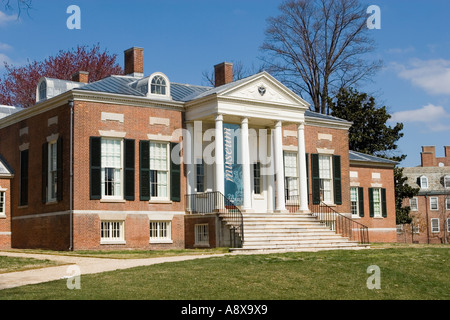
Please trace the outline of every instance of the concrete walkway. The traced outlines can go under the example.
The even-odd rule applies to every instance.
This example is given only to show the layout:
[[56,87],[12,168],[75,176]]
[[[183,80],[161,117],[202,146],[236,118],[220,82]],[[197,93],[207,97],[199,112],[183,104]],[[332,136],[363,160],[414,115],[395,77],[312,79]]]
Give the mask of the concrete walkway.
[[52,281],[56,280],[65,279],[74,275],[74,270],[68,267],[73,266],[78,266],[82,276],[87,274],[91,274],[130,268],[141,266],[146,266],[168,262],[184,261],[189,260],[207,258],[228,255],[226,254],[198,255],[180,256],[138,259],[117,259],[91,258],[67,256],[40,254],[31,254],[11,252],[0,252],[0,256],[20,257],[29,258],[33,258],[41,260],[50,260],[65,263],[65,265],[52,267],[47,267],[38,269],[0,274],[0,290],[10,288],[26,285]]

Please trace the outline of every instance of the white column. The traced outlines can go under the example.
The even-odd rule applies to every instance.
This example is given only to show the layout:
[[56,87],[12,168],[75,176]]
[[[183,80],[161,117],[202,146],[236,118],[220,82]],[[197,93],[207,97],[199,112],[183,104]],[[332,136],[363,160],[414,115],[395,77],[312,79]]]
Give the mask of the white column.
[[275,201],[274,197],[275,183],[274,157],[273,136],[272,131],[268,128],[267,147],[267,157],[270,153],[270,162],[265,169],[265,173],[267,189],[267,212],[274,212],[274,206]]
[[274,145],[274,149],[273,151],[275,164],[276,184],[276,201],[275,212],[286,212],[285,201],[285,196],[284,173],[284,166],[282,142],[282,125],[281,121],[278,121],[275,126]]
[[309,211],[308,204],[307,180],[307,171],[306,164],[305,145],[304,124],[303,122],[298,125],[298,158],[299,178],[300,200],[300,210],[305,212]]
[[225,195],[224,174],[224,166],[223,143],[223,116],[220,114],[215,117],[215,191],[218,191]]
[[243,190],[243,204],[242,209],[247,210],[251,208],[251,183],[250,162],[249,139],[248,118],[243,118],[241,121],[241,150],[242,168]]
[[185,139],[185,145],[184,150],[185,158],[185,162],[187,170],[187,194],[193,194],[194,192],[195,180],[194,182],[195,177],[193,157],[193,147],[194,131],[192,123],[186,123],[187,131],[187,135]]

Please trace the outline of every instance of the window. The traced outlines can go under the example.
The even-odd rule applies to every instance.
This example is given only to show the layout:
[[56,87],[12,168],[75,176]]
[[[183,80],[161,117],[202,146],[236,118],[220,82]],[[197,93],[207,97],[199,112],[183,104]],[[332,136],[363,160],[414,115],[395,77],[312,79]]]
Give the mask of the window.
[[290,200],[294,200],[299,196],[298,190],[298,186],[297,163],[297,153],[293,152],[285,152],[284,154],[285,188],[285,195],[286,199]]
[[404,224],[397,224],[396,226],[396,230],[397,234],[399,234],[403,233],[404,230],[403,225]]
[[39,101],[46,99],[47,95],[47,86],[46,81],[42,81],[39,86]]
[[419,225],[417,224],[411,224],[412,229],[412,233],[417,234],[419,234]]
[[195,245],[209,245],[209,231],[208,224],[196,224],[195,227]]
[[446,188],[450,188],[450,176],[446,175],[448,176],[444,176],[444,187]]
[[200,159],[200,163],[197,163],[196,166],[196,184],[197,192],[204,192],[205,190],[205,170],[204,163],[202,159]]
[[20,185],[19,204],[20,206],[24,206],[28,205],[28,166],[29,152],[28,150],[24,150],[20,152]]
[[151,197],[161,198],[168,199],[169,175],[169,143],[150,142],[150,187]]
[[447,232],[450,232],[450,218],[447,218],[446,222],[447,226]]
[[47,175],[48,183],[48,193],[47,198],[48,202],[51,202],[56,201],[57,197],[57,168],[57,154],[58,150],[57,149],[57,145],[56,141],[48,144],[48,177]]
[[438,233],[440,228],[439,225],[439,218],[432,218],[431,221],[431,228],[433,233]]
[[447,197],[446,200],[446,210],[450,210],[450,197]]
[[253,186],[254,194],[261,194],[261,163],[259,162],[257,162],[253,164]]
[[169,221],[151,221],[150,224],[150,242],[156,242],[171,241],[171,222]]
[[420,179],[420,187],[424,189],[427,189],[428,187],[428,178],[425,176],[421,176]]
[[351,187],[350,191],[351,203],[351,212],[353,216],[359,216],[359,207],[358,192],[358,188],[356,187]]
[[377,188],[374,188],[373,191],[373,201],[374,217],[381,217],[381,189]]
[[5,199],[6,201],[5,196],[5,191],[0,191],[0,216],[4,216],[5,214],[5,204],[6,206]]
[[123,198],[122,187],[122,168],[123,164],[122,157],[122,140],[118,139],[111,139],[101,138],[101,176],[102,198],[106,199],[110,198],[121,199]]
[[430,197],[430,210],[438,210],[438,197]]
[[123,242],[124,240],[124,222],[122,221],[102,221],[101,224],[101,243],[111,243]]
[[151,84],[151,93],[154,94],[166,95],[166,82],[164,78],[161,76],[157,75],[152,79]]
[[320,190],[320,200],[329,203],[333,202],[332,193],[332,173],[331,156],[325,155],[319,155],[319,168]]
[[418,211],[418,198],[414,197],[414,198],[409,199],[410,205],[411,212],[412,211]]

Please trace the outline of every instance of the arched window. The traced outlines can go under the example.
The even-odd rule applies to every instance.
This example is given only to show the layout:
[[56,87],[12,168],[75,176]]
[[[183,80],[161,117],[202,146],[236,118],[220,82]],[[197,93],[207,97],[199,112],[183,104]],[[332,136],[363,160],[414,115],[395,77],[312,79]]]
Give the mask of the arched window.
[[39,101],[46,99],[47,95],[47,86],[46,81],[42,81],[40,85],[39,86]]
[[166,83],[165,79],[161,76],[157,75],[152,79],[151,84],[151,93],[154,94],[166,95]]

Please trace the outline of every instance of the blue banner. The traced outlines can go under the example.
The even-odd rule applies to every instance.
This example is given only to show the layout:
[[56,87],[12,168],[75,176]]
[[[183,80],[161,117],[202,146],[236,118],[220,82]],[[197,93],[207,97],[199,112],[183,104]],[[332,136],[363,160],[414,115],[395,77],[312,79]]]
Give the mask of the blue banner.
[[240,158],[238,155],[240,143],[240,126],[235,124],[231,124],[223,123],[224,132],[223,136],[224,146],[224,164],[225,196],[237,206],[241,206],[243,203],[243,192],[242,169]]

